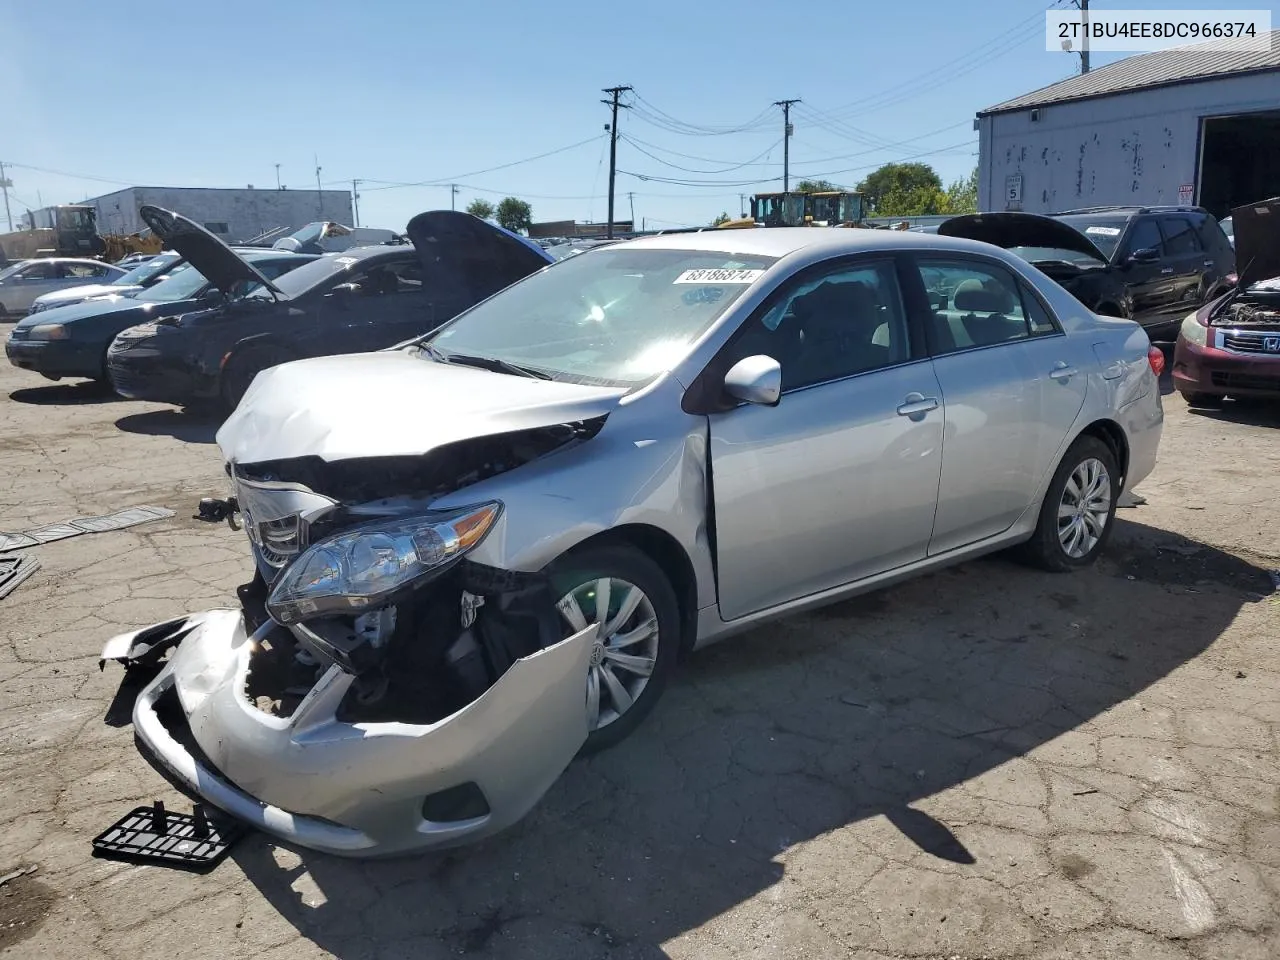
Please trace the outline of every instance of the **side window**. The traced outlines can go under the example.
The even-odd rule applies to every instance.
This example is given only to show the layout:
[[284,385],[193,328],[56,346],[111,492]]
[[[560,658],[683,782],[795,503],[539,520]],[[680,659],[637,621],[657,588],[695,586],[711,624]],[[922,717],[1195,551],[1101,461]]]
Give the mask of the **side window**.
[[96,266],[88,264],[70,263],[72,264],[61,264],[60,273],[61,278],[82,279],[88,279],[104,275],[106,271]]
[[203,225],[205,229],[215,234],[224,235],[229,233],[229,226],[227,222],[205,222]]
[[1201,247],[1190,222],[1185,217],[1164,217],[1161,222],[1161,226],[1164,236],[1164,248],[1167,255],[1173,256],[1197,253]]
[[1059,332],[1059,326],[1039,299],[1024,283],[1018,282],[1023,307],[1026,314],[1028,325],[1032,336],[1041,336]]
[[276,261],[272,262],[254,264],[257,270],[270,280],[274,280],[300,264],[290,261]]
[[353,278],[349,281],[359,284],[361,297],[380,296],[400,293],[419,292],[422,288],[421,264],[415,260],[389,263],[376,266]]
[[1162,250],[1162,237],[1159,228],[1154,220],[1150,218],[1143,218],[1136,222],[1130,234],[1127,244],[1126,255],[1142,249],[1153,248],[1157,250]]
[[47,261],[42,262],[38,261],[25,268],[16,275],[14,279],[29,280],[37,280],[54,279],[59,275],[55,264]]
[[772,296],[764,312],[751,317],[733,350],[736,359],[757,354],[768,354],[781,364],[784,391],[836,380],[906,361],[911,356],[905,312],[892,260],[852,264],[790,283]]
[[919,263],[920,274],[929,300],[934,306],[931,316],[931,331],[935,353],[942,354],[1025,339],[1032,335],[1034,328],[1024,311],[1022,294],[1013,275],[1000,266],[971,260],[920,258]]

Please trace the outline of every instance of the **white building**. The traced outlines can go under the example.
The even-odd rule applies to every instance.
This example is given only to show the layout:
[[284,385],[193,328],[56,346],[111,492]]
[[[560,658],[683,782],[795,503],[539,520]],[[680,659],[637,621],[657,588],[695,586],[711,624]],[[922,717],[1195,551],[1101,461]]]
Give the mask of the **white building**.
[[241,189],[167,187],[141,186],[123,189],[85,202],[96,207],[99,234],[131,234],[143,230],[145,225],[138,216],[139,206],[150,204],[179,213],[202,225],[229,243],[244,242],[281,228],[281,236],[313,221],[326,220],[353,225],[352,196],[345,190]]
[[1013,210],[1046,213],[1097,205],[1199,204],[1220,218],[1236,205],[1280,195],[1280,32],[1276,30],[1268,51],[1186,48],[1136,55],[980,111],[975,124],[979,134],[979,210]]

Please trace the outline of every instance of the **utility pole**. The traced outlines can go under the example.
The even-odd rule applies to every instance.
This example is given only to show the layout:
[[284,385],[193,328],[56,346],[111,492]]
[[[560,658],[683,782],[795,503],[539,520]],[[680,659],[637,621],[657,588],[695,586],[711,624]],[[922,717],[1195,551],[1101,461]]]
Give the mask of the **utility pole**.
[[459,192],[460,187],[456,184],[450,184],[451,196],[451,210],[456,210],[456,198]]
[[281,190],[280,170],[281,164],[276,162],[275,166],[277,186],[277,191]]
[[789,190],[789,141],[793,133],[793,127],[789,119],[790,108],[793,104],[801,102],[800,98],[777,101],[773,104],[782,107],[784,114],[784,193]]
[[1083,35],[1079,53],[1081,60],[1081,74],[1087,74],[1090,70],[1089,23],[1088,15],[1089,11],[1089,0],[1074,0],[1076,6],[1081,10],[1082,16],[1081,20]]
[[360,226],[359,209],[359,202],[360,196],[358,190],[358,185],[361,181],[357,179],[353,179],[352,184],[354,223],[355,228]]
[[740,216],[745,218],[746,214],[745,194],[739,193],[740,205]]
[[318,156],[315,156],[316,167],[315,168],[317,188],[318,218],[323,220],[323,201],[321,181],[320,179],[321,173],[321,168],[318,162]]
[[610,167],[609,176],[607,238],[614,239],[614,210],[616,167],[617,124],[618,111],[620,106],[627,107],[619,102],[621,93],[631,91],[633,87],[624,85],[604,89],[603,92],[611,95],[611,100],[600,101],[611,107],[610,140]]
[[628,192],[628,196],[630,204],[630,209],[632,229],[634,231],[634,192]]
[[4,163],[0,160],[0,188],[3,192],[7,227],[8,231],[12,233],[13,227],[13,223],[10,210],[9,189],[12,185],[11,181],[5,176]]

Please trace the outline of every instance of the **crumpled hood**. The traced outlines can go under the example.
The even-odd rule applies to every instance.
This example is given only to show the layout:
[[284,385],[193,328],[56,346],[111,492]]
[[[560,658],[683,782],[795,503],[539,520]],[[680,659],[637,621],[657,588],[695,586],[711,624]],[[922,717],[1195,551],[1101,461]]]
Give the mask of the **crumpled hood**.
[[218,431],[216,438],[226,461],[244,464],[311,456],[331,461],[355,458],[421,455],[439,446],[471,438],[594,418],[611,412],[627,389],[587,386],[529,378],[434,362],[412,351],[389,351],[293,361],[260,373],[235,410]]
[[1258,282],[1280,276],[1280,197],[1248,204],[1233,209],[1231,214],[1235,237],[1235,252],[1238,271],[1238,288],[1244,290]]
[[1082,233],[1069,225],[1052,217],[1020,212],[996,212],[956,216],[938,225],[938,235],[965,238],[987,243],[1006,249],[1017,247],[1037,247],[1063,249],[1085,254],[1105,263],[1109,258]]

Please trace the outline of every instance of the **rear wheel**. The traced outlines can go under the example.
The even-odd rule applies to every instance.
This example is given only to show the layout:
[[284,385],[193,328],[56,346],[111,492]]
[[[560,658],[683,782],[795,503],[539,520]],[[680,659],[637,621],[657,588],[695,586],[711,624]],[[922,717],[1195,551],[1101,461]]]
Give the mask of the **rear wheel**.
[[263,344],[249,347],[233,355],[224,368],[221,376],[220,393],[223,406],[228,413],[236,407],[259,372],[295,358],[286,349],[273,344]]
[[659,699],[677,659],[680,642],[679,606],[673,587],[656,563],[641,551],[626,545],[609,545],[573,551],[554,562],[548,572],[559,601],[557,605],[566,638],[592,624],[603,624],[592,651],[585,680],[584,702],[590,734],[581,752],[584,756],[614,745],[633,732]]
[[1069,572],[1092,564],[1105,547],[1111,533],[1120,487],[1119,469],[1111,448],[1097,437],[1087,435],[1076,439],[1063,458],[1046,492],[1035,533],[1022,549],[1023,557],[1035,565],[1053,572]]

